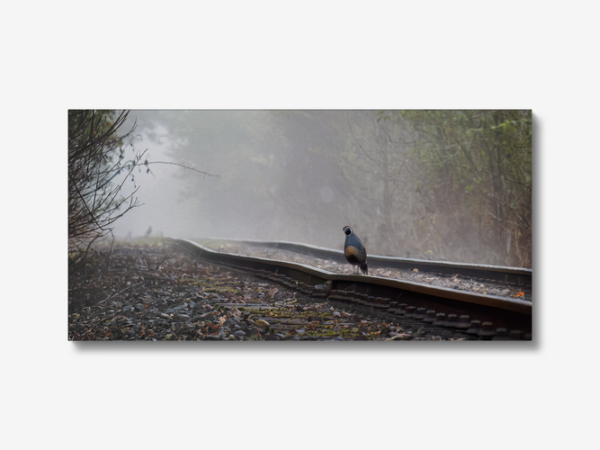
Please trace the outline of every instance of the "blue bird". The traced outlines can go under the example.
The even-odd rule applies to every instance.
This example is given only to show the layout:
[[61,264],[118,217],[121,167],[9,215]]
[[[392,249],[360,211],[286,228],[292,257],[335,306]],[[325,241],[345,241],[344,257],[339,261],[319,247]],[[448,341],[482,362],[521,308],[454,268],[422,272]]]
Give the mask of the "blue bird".
[[[357,235],[353,231],[351,227],[346,226],[342,229],[346,235],[344,250],[344,254],[347,261],[354,266],[358,266],[365,275],[368,275],[367,255],[365,247]],[[358,267],[357,272],[358,274]]]

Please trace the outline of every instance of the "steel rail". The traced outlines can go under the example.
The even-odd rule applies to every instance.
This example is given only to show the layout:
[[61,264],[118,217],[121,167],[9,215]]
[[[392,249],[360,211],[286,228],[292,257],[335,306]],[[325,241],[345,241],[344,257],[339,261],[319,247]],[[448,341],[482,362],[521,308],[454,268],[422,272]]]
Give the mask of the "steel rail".
[[[368,263],[370,268],[392,268],[408,270],[417,269],[422,272],[431,272],[446,275],[459,275],[473,278],[514,283],[525,286],[531,286],[532,280],[532,269],[527,268],[464,263],[430,260],[425,260],[375,255],[368,255]],[[339,263],[346,263],[343,251],[334,249],[286,241],[277,241],[242,239],[203,238],[200,242],[220,242],[227,243],[231,242],[253,246],[272,248],[289,251],[321,259],[333,260]]]
[[[270,279],[313,296],[352,303],[402,315],[409,314],[417,319],[436,314],[436,320],[441,319],[441,315],[457,322],[459,315],[478,322],[484,328],[501,327],[495,331],[489,330],[491,336],[502,329],[517,330],[524,336],[531,335],[532,321],[532,305],[529,301],[475,293],[382,277],[333,273],[307,265],[258,257],[245,256],[216,251],[190,240],[170,239],[170,241],[193,255],[213,263],[228,266]],[[464,320],[461,327],[466,328]]]

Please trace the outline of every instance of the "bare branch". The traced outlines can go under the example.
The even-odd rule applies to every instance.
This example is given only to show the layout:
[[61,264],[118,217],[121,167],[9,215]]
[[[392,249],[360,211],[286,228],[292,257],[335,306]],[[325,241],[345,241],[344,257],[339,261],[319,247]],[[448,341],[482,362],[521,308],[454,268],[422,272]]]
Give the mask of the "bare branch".
[[220,178],[220,175],[216,175],[201,171],[193,167],[188,166],[180,163],[169,162],[159,161],[147,161],[143,164],[147,166],[153,164],[162,164],[173,165],[181,167],[202,174],[206,176]]

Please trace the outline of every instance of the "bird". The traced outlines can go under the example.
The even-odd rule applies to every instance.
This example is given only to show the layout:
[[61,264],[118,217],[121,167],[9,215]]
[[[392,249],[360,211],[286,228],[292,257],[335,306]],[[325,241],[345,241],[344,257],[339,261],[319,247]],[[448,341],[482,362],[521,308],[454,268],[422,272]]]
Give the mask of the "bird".
[[[347,261],[354,266],[358,266],[365,275],[368,275],[367,254],[366,249],[360,239],[353,231],[351,227],[346,226],[342,229],[346,235],[344,250],[344,254]],[[358,267],[357,272],[358,274]]]

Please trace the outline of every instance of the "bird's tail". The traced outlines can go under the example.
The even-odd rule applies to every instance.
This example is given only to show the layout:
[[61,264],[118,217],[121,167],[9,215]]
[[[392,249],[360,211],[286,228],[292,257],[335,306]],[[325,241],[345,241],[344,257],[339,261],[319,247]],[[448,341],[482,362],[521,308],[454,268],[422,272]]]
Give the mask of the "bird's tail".
[[366,275],[368,275],[368,267],[367,263],[363,263],[365,264],[361,264],[360,267],[361,271]]

